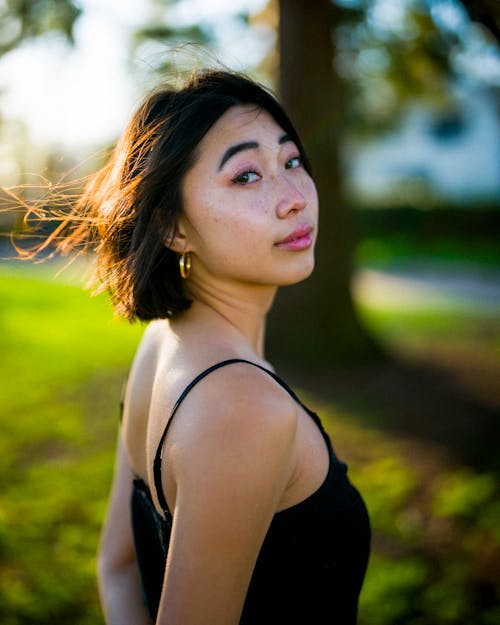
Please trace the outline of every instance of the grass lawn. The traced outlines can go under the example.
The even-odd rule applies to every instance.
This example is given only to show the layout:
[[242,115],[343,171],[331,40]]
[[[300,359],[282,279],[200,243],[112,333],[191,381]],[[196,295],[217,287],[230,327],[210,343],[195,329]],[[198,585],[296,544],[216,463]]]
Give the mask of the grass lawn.
[[[47,624],[102,625],[95,580],[95,553],[112,475],[120,393],[130,361],[144,328],[114,319],[106,297],[91,298],[81,287],[52,277],[51,268],[15,266],[6,263],[0,267],[0,342],[3,357],[0,361],[0,421],[2,429],[0,444],[0,622],[4,625]],[[461,623],[490,625],[499,620],[499,603],[494,584],[500,547],[498,485],[494,472],[447,462],[435,448],[386,430],[383,411],[369,421],[363,418],[363,406],[309,398],[316,403],[343,459],[349,463],[352,478],[365,496],[372,520],[374,549],[360,606],[360,625],[457,625]],[[378,332],[390,326],[390,312],[364,310],[365,317]],[[421,333],[435,337],[433,326],[420,317],[415,323]]]
[[143,329],[114,319],[106,297],[91,298],[80,287],[53,280],[46,267],[27,269],[5,265],[0,272],[0,343],[2,348],[0,397],[2,436],[0,440],[0,479],[2,483],[0,506],[0,621],[6,625],[22,623],[101,623],[95,588],[94,556],[113,466],[112,450],[117,429],[120,391],[130,360]]

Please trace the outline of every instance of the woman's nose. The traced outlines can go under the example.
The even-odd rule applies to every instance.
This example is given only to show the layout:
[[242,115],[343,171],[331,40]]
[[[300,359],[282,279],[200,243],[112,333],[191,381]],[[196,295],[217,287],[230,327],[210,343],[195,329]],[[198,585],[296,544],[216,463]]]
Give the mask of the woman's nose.
[[277,215],[281,218],[287,217],[290,213],[299,212],[305,208],[307,203],[305,197],[298,187],[292,181],[282,181],[281,195],[278,202],[277,209]]

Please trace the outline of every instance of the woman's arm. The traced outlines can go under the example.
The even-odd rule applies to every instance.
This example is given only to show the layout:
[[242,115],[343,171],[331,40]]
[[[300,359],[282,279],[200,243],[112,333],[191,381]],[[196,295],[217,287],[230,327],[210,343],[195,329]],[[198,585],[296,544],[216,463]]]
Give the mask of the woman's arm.
[[122,441],[119,435],[116,465],[107,516],[102,532],[98,556],[98,581],[100,598],[107,625],[151,625],[152,622],[143,603],[138,569],[135,554],[130,516],[130,499],[132,484],[132,473],[129,467]]
[[162,476],[165,485],[168,472],[175,482],[174,520],[157,625],[238,625],[256,560],[270,523],[293,473],[297,414],[296,407],[277,385],[259,372],[249,371],[248,366],[233,365],[222,372],[213,373],[210,380],[200,382],[185,401],[172,424],[168,446],[168,468]]

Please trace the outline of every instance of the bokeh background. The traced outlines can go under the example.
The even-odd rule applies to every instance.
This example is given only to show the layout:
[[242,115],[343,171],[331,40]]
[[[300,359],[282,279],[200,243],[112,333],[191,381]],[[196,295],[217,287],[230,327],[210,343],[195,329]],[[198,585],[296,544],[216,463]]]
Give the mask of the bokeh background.
[[500,341],[500,2],[496,0],[280,0],[1,0],[0,5],[0,443],[0,620],[4,625],[102,625],[95,578],[95,555],[112,476],[121,389],[144,326],[116,320],[105,295],[93,299],[83,287],[93,259],[79,259],[61,273],[65,260],[16,261],[10,234],[21,246],[30,245],[19,200],[50,207],[52,186],[76,194],[84,178],[100,166],[141,97],[161,80],[174,81],[193,67],[224,66],[244,71],[273,89],[285,104],[302,135],[313,164],[320,195],[321,223],[317,268],[309,281],[281,292],[269,320],[268,357],[323,418],[339,456],[348,462],[352,478],[365,496],[373,523],[373,551],[360,605],[360,625],[493,625],[500,622],[500,506],[499,495]]

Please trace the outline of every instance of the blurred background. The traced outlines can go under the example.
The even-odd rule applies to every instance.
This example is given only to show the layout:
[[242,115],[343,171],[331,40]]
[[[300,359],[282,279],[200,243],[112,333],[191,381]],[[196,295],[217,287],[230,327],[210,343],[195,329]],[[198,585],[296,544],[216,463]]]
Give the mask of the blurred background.
[[348,462],[352,478],[365,496],[373,524],[373,551],[360,605],[359,625],[492,625],[500,622],[500,503],[499,496],[500,333],[500,0],[211,0],[0,0],[0,423],[0,621],[6,625],[102,624],[95,579],[95,554],[112,476],[120,394],[132,357],[145,326],[116,320],[105,295],[93,298],[82,288],[93,260],[79,259],[63,272],[60,259],[37,263],[17,261],[10,237],[27,233],[18,201],[49,203],[51,184],[77,194],[84,178],[101,166],[128,119],[146,92],[164,79],[174,81],[195,67],[222,66],[247,72],[277,93],[297,126],[310,156],[320,196],[320,233],[315,274],[306,282],[281,292],[269,320],[268,357],[322,417],[340,457]]

